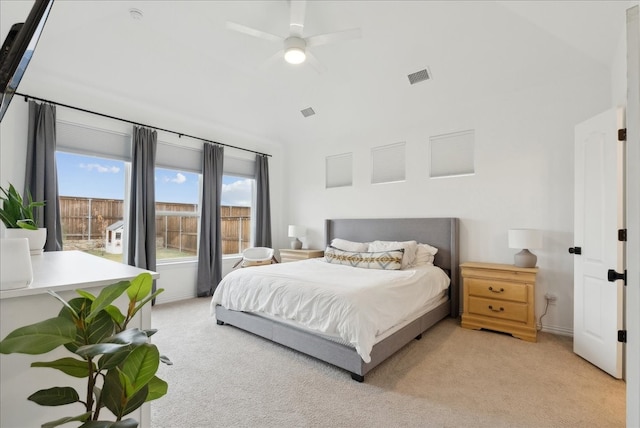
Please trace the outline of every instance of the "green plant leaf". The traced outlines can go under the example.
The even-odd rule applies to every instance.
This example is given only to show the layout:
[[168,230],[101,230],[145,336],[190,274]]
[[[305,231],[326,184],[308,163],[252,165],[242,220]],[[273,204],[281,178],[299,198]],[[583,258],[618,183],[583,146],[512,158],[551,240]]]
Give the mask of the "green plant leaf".
[[148,337],[150,337],[154,335],[159,330],[155,329],[145,329],[147,330],[143,330],[147,336]]
[[121,417],[132,412],[141,406],[145,401],[148,394],[148,388],[146,385],[132,397],[127,397],[123,386],[120,380],[120,376],[117,369],[113,369],[108,371],[104,381],[102,398],[105,405],[115,416]]
[[18,227],[27,230],[38,230],[38,226],[30,219],[25,219],[27,220],[18,220],[16,223]]
[[[64,358],[49,362],[35,362],[31,364],[31,367],[44,367],[53,368],[61,371],[68,375],[75,377],[82,378],[88,377],[90,373],[88,360],[79,360],[69,357]],[[91,363],[94,372],[96,369],[95,364]]]
[[149,390],[146,401],[151,401],[159,398],[165,395],[168,391],[168,383],[161,379],[156,376],[154,376],[148,384],[148,390]]
[[138,422],[133,419],[129,418],[124,420],[114,422],[110,421],[88,421],[78,428],[134,428],[138,427]]
[[[110,315],[103,311],[99,312],[93,320],[88,321],[87,318],[91,305],[91,300],[83,297],[71,299],[68,303],[69,307],[62,308],[58,316],[62,317],[72,319],[76,322],[77,328],[77,334],[74,342],[64,345],[68,350],[76,354],[79,347],[92,344],[100,343],[113,334],[115,330],[115,325]],[[72,311],[77,313],[77,318],[73,318]]]
[[122,281],[110,285],[102,289],[100,293],[91,305],[91,313],[85,318],[89,321],[101,311],[108,307],[116,299],[121,296],[130,285],[130,281]]
[[87,412],[78,416],[70,417],[66,417],[56,420],[45,423],[40,427],[45,428],[54,428],[61,425],[71,422],[77,421],[84,422],[90,418],[92,414],[91,412]]
[[54,387],[48,389],[40,390],[28,397],[28,400],[32,401],[40,405],[47,406],[56,406],[74,403],[79,401],[79,396],[75,389],[68,387]]
[[131,351],[130,347],[127,347],[115,353],[102,355],[98,362],[98,366],[100,370],[109,370],[116,367],[126,359]]
[[33,355],[46,353],[62,345],[72,342],[76,336],[76,327],[74,323],[66,318],[57,317],[52,318],[30,325],[16,329],[7,335],[0,343],[0,353],[4,354],[17,353],[29,354]]
[[93,302],[96,298],[94,295],[89,292],[86,291],[81,289],[76,289],[78,290],[75,290],[80,296]]
[[152,277],[149,273],[145,272],[132,279],[130,287],[126,290],[130,301],[138,302],[148,296],[152,289],[153,281]]
[[65,307],[70,311],[72,315],[73,316],[69,318],[73,321],[78,320],[79,316],[77,312],[69,303],[56,293],[55,292],[51,290],[47,290],[47,293],[51,295],[62,303],[64,307]]
[[137,347],[147,342],[147,336],[144,331],[134,328],[136,329],[129,329],[107,338],[101,343],[82,346],[77,349],[75,353],[83,357],[93,357],[102,354],[111,354],[119,352],[128,346]]
[[135,308],[135,309],[131,315],[132,317],[145,305],[152,300],[158,295],[164,291],[162,288],[157,290],[151,295],[138,304]]
[[120,383],[123,387],[125,396],[128,397],[132,396],[135,392],[134,387],[131,380],[122,370],[118,369],[117,370],[119,377]]
[[[133,350],[122,366],[122,372],[126,377],[130,381],[131,385],[127,385],[126,391],[127,396],[131,396],[138,391],[150,381],[154,377],[159,365],[159,352],[156,346],[148,343],[140,346]],[[129,389],[130,386],[134,389]]]
[[104,309],[118,325],[122,325],[126,318],[124,314],[123,315],[119,308],[113,305],[109,305],[109,306]]

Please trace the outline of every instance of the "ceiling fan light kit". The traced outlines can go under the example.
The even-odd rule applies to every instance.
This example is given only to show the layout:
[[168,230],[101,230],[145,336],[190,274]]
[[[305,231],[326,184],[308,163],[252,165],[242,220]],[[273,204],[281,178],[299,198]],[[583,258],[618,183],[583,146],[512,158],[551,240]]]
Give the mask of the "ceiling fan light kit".
[[292,36],[285,39],[284,44],[284,55],[285,61],[291,64],[299,64],[304,62],[306,58],[305,48],[307,43],[301,38]]
[[[324,68],[311,52],[307,52],[307,48],[334,43],[346,40],[361,38],[361,30],[358,28],[330,33],[321,34],[308,37],[303,37],[304,24],[307,0],[290,0],[290,13],[289,36],[285,38],[234,22],[227,22],[227,28],[250,36],[270,41],[280,42],[284,42],[284,58],[287,63],[294,64],[300,64],[306,61],[319,73],[324,72]],[[264,63],[269,63],[273,60],[283,57],[283,51],[280,50]]]

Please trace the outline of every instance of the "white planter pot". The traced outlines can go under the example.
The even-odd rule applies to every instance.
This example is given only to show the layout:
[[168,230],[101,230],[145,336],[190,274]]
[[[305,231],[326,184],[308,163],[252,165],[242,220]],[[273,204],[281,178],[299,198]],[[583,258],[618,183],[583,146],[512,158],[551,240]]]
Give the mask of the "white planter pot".
[[37,255],[42,254],[44,246],[46,241],[47,235],[47,228],[40,228],[37,230],[30,230],[19,228],[11,228],[5,230],[5,238],[27,238],[29,241],[29,247],[31,255]]

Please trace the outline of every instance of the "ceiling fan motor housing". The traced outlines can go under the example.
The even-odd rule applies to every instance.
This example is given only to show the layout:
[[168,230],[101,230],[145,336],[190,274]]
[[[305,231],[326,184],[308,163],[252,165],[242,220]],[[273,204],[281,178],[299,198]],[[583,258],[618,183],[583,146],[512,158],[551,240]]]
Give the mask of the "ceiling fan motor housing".
[[284,44],[285,60],[292,64],[299,64],[305,61],[306,57],[305,48],[306,48],[306,44],[305,40],[299,37],[291,36],[285,39]]

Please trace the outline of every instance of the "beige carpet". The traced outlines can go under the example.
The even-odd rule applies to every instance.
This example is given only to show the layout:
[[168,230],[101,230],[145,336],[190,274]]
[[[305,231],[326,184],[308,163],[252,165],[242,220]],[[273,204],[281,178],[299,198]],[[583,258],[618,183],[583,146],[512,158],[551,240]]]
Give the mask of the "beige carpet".
[[422,340],[412,342],[366,376],[364,384],[353,381],[347,372],[230,326],[218,326],[209,314],[209,299],[202,298],[155,306],[152,312],[152,325],[160,331],[153,337],[154,343],[174,362],[173,366],[160,365],[159,376],[169,382],[169,393],[152,404],[152,427],[157,428],[221,427],[625,427],[625,385],[573,354],[571,338],[540,333],[538,343],[529,343],[498,333],[462,329],[455,319],[444,320],[425,333]]

